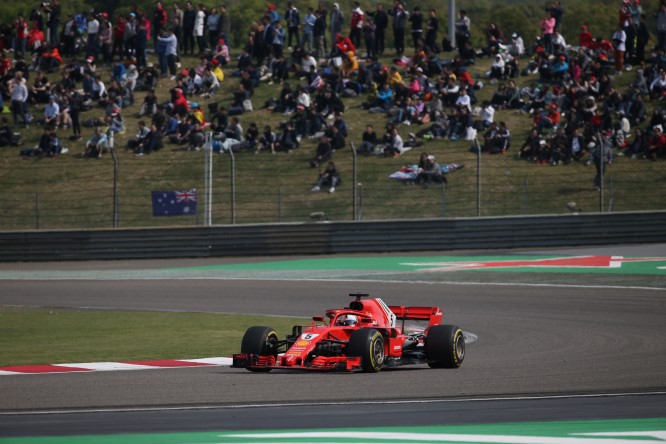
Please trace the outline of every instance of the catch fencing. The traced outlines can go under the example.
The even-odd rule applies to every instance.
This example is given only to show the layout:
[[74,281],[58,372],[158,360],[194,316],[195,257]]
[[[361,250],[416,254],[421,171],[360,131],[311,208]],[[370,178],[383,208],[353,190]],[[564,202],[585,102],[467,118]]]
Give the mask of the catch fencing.
[[[446,175],[449,183],[424,188],[407,181],[389,179],[389,175],[418,160],[419,147],[398,158],[355,156],[349,148],[334,154],[333,159],[341,173],[342,183],[334,193],[310,191],[323,166],[310,168],[311,149],[300,149],[288,154],[242,152],[234,155],[213,153],[208,166],[205,151],[176,152],[169,145],[161,151],[139,159],[119,148],[112,158],[88,159],[72,153],[54,158],[29,159],[13,165],[0,174],[0,230],[129,228],[299,222],[317,220],[340,221],[368,221],[414,219],[606,213],[633,211],[657,211],[666,209],[666,169],[663,162],[622,158],[607,167],[601,191],[594,188],[595,167],[582,161],[566,165],[540,165],[516,159],[515,154],[478,156],[465,150],[438,155],[440,164],[453,164],[464,167]],[[198,212],[192,216],[154,217],[151,208],[151,190],[198,190]]]

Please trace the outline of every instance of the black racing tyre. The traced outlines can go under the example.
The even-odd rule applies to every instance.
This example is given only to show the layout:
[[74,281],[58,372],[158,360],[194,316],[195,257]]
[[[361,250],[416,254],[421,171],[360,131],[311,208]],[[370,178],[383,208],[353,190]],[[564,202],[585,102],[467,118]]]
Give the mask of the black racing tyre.
[[364,372],[379,372],[385,360],[385,351],[384,340],[380,332],[374,329],[360,329],[353,332],[349,340],[347,347],[347,357],[361,357],[361,367]]
[[465,354],[465,340],[463,332],[459,327],[451,325],[436,325],[429,329],[425,342],[425,352],[428,365],[432,368],[458,368],[462,364]]
[[[248,354],[263,355],[261,356],[272,355],[277,356],[277,349],[278,335],[272,328],[260,326],[253,326],[247,330],[242,340],[241,347],[241,353]],[[267,372],[271,370],[270,368],[248,368],[248,370],[256,372]]]

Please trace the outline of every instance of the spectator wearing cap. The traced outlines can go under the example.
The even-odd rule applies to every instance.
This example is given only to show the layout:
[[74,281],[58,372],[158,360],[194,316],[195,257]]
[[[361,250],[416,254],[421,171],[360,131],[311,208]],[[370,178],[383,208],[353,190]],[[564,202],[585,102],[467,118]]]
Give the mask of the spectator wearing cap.
[[341,33],[345,19],[344,13],[341,11],[338,3],[333,3],[331,12],[330,17],[330,21],[329,26],[331,46],[331,51],[333,51],[335,47],[336,37]]
[[125,134],[125,124],[119,108],[115,108],[111,113],[106,119],[107,120],[108,128],[107,133],[112,135],[119,134]]
[[567,75],[569,71],[569,65],[566,57],[563,53],[557,57],[557,59],[550,69],[551,80],[556,83],[559,83],[563,81]]
[[446,183],[446,179],[441,175],[441,166],[437,163],[434,155],[424,155],[425,153],[421,155],[419,163],[417,176],[415,180],[417,184],[423,185],[424,188],[428,188],[434,183]]
[[524,42],[522,38],[518,33],[514,32],[511,37],[511,42],[509,46],[508,50],[511,55],[515,57],[521,56],[525,53],[525,49]]
[[217,44],[215,47],[213,55],[213,59],[217,61],[218,64],[224,66],[228,64],[231,60],[228,44],[224,38],[219,38]]

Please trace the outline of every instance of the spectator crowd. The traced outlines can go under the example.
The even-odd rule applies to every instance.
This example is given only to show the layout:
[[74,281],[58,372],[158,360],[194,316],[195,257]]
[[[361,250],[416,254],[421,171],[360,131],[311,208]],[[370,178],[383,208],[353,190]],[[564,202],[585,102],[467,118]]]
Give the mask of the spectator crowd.
[[[617,156],[656,161],[666,155],[663,102],[666,92],[666,3],[662,2],[658,11],[643,11],[639,0],[619,1],[617,26],[606,36],[592,36],[586,23],[575,24],[558,1],[550,2],[540,23],[541,37],[527,44],[519,33],[489,22],[482,37],[472,35],[471,19],[463,9],[455,19],[454,42],[443,36],[437,10],[421,11],[418,4],[409,9],[399,0],[387,5],[378,2],[369,8],[355,0],[349,8],[321,2],[301,11],[290,1],[282,12],[271,2],[251,26],[244,42],[233,42],[232,20],[226,5],[207,7],[203,5],[155,2],[153,11],[140,11],[134,6],[127,14],[115,16],[101,10],[63,17],[59,0],[54,0],[0,27],[2,97],[11,111],[14,129],[0,137],[0,144],[21,143],[16,126],[45,125],[37,148],[22,151],[23,156],[63,154],[58,132],[71,129],[71,142],[83,141],[82,127],[91,127],[81,154],[98,158],[113,148],[115,135],[132,132],[128,146],[138,158],[161,149],[166,142],[191,150],[202,150],[211,131],[215,151],[289,152],[300,148],[304,139],[315,141],[310,166],[322,169],[313,190],[328,186],[331,193],[341,181],[332,157],[351,142],[345,115],[345,98],[362,97],[362,109],[385,116],[386,125],[378,134],[370,124],[356,143],[361,154],[396,157],[430,139],[474,141],[471,150],[503,155],[510,153],[536,165],[591,164],[612,163]],[[513,141],[507,119],[495,119],[498,111],[532,121],[526,140]],[[257,106],[285,117],[279,128],[242,121]],[[126,107],[140,103],[138,128],[125,128]],[[228,101],[216,99],[225,81],[225,75],[239,79]],[[274,97],[264,103],[256,103],[255,90],[273,85]],[[561,33],[564,26],[579,26],[578,41],[567,43]],[[159,101],[156,92],[159,79],[169,80],[169,100]],[[490,60],[489,69],[479,77],[471,75],[480,59]],[[420,170],[433,171],[434,155],[422,154]],[[621,76],[632,76],[628,88],[615,87]],[[486,101],[476,98],[482,88],[493,88]],[[648,30],[648,20],[654,20],[657,32],[653,39]],[[433,176],[423,173],[418,181],[431,184]],[[392,63],[381,62],[387,51],[391,51]]]

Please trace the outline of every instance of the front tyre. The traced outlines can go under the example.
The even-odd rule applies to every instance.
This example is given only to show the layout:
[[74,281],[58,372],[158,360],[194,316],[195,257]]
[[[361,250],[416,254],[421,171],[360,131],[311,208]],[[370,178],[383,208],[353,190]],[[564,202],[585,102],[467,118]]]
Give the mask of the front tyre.
[[465,354],[465,340],[463,332],[459,327],[451,325],[436,325],[429,329],[425,342],[425,352],[428,365],[432,368],[458,368],[462,364]]
[[347,347],[347,357],[361,357],[361,367],[364,372],[379,372],[385,360],[385,350],[383,337],[380,332],[374,329],[360,329],[353,332],[350,337]]
[[[247,330],[242,340],[241,347],[241,353],[251,355],[267,356],[272,355],[277,358],[278,335],[272,328],[260,326],[253,326]],[[259,372],[269,372],[271,368],[257,368],[247,367],[248,371]]]

